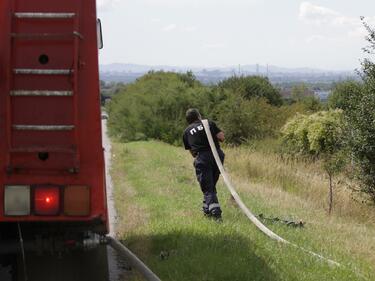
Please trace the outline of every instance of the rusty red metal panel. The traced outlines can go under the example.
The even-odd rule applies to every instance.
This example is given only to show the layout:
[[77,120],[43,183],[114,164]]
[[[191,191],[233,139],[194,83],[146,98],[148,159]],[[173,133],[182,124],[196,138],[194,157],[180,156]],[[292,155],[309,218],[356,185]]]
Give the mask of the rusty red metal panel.
[[[0,222],[13,221],[101,221],[104,233],[107,229],[107,213],[101,128],[96,19],[96,0],[69,0],[61,1],[39,0],[0,0],[0,7]],[[14,184],[34,185],[43,184],[90,186],[91,204],[90,216],[83,218],[60,216],[46,218],[33,216],[10,218],[4,216],[2,205],[4,201],[4,186]],[[40,160],[39,153],[49,152],[48,160]]]

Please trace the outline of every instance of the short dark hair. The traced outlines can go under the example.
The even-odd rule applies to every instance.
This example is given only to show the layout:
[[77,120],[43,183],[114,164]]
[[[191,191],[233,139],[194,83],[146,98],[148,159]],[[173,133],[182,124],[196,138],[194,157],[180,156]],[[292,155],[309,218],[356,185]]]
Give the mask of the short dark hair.
[[191,124],[196,121],[200,119],[201,117],[201,115],[198,109],[194,108],[190,108],[192,109],[188,109],[186,113],[186,119],[189,124]]

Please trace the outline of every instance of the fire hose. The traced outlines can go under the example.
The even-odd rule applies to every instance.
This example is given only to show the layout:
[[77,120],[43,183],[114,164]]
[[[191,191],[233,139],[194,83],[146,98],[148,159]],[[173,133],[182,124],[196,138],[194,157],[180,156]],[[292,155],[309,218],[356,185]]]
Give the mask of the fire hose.
[[154,274],[140,259],[121,243],[117,240],[111,236],[107,236],[107,243],[115,250],[127,260],[131,266],[138,270],[139,273],[148,281],[161,281],[161,279]]
[[325,261],[330,265],[335,266],[341,266],[341,264],[335,261],[325,257],[312,251],[306,249],[293,243],[286,240],[275,233],[264,225],[250,210],[244,203],[232,184],[226,171],[224,168],[217,151],[217,149],[212,136],[208,120],[204,119],[202,122],[214,157],[217,165],[220,171],[225,183],[227,187],[234,199],[237,204],[243,212],[256,227],[262,232],[270,238],[277,241],[291,246],[299,249],[306,253]]

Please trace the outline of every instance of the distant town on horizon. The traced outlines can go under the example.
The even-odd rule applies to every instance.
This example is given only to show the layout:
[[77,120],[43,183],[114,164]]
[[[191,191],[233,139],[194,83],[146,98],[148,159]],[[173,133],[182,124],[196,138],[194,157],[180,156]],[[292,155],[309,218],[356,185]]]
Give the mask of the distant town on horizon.
[[138,78],[150,71],[160,71],[183,72],[192,71],[199,81],[206,84],[215,84],[226,78],[237,75],[253,75],[266,76],[274,84],[297,83],[320,84],[331,84],[346,80],[358,80],[359,77],[355,70],[326,70],[306,67],[296,68],[290,68],[271,65],[264,65],[258,64],[217,67],[200,67],[178,66],[159,65],[155,66],[136,64],[114,63],[112,64],[104,64],[100,65],[100,79],[106,82],[114,82],[129,83],[133,82]]

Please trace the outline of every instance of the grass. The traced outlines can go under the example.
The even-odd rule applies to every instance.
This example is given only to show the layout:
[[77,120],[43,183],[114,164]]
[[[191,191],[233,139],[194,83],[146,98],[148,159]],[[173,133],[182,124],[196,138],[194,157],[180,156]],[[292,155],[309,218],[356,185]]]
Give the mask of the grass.
[[[329,218],[326,213],[326,180],[318,167],[297,163],[286,164],[271,152],[244,148],[231,148],[226,150],[227,158],[226,164],[238,189],[246,204],[257,214],[286,218],[303,219],[306,223],[306,227],[301,229],[291,228],[281,224],[267,224],[271,229],[285,238],[306,248],[322,254],[343,264],[340,268],[331,267],[325,263],[294,248],[279,244],[269,239],[257,230],[244,216],[229,198],[229,194],[220,181],[218,190],[224,213],[224,224],[218,224],[203,217],[200,211],[202,196],[195,178],[191,157],[182,149],[158,142],[138,142],[126,144],[113,143],[113,162],[112,174],[115,186],[116,205],[118,213],[118,235],[125,244],[144,260],[162,280],[194,281],[291,280],[301,281],[314,280],[324,281],[333,280],[374,280],[375,244],[374,210],[345,198],[350,195],[343,189],[337,196],[334,214]],[[142,280],[139,276],[134,275],[134,280]]]

